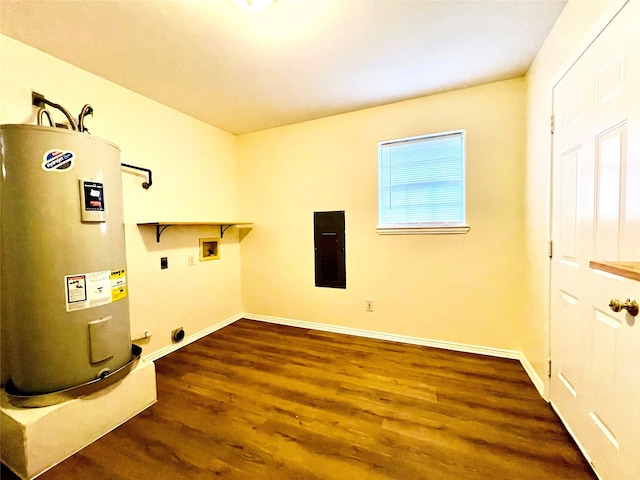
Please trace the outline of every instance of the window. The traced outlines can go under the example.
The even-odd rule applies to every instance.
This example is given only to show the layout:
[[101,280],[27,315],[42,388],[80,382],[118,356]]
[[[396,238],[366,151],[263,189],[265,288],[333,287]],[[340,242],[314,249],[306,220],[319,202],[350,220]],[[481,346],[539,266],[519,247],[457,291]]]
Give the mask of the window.
[[458,131],[380,142],[379,146],[379,188],[378,192],[379,216],[378,233],[387,234],[467,233],[469,229],[465,219],[464,131]]

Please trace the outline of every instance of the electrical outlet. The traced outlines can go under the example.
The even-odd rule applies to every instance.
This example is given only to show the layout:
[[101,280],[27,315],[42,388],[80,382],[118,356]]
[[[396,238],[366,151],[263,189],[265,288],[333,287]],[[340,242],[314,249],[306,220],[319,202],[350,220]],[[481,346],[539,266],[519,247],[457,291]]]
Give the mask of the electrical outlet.
[[161,269],[165,269],[168,268],[168,257],[161,257]]
[[374,310],[374,303],[372,299],[366,299],[365,302],[365,311],[369,312],[373,312]]

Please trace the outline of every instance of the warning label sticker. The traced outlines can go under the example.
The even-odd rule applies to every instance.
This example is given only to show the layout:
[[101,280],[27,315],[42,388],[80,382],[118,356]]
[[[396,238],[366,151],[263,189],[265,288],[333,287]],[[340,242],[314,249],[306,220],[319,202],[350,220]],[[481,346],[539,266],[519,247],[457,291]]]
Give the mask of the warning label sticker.
[[110,271],[104,271],[94,272],[65,276],[66,300],[66,311],[74,311],[103,305],[112,302]]
[[84,275],[65,276],[66,281],[67,291],[67,310],[69,310],[69,304],[78,304],[84,302],[86,302],[87,298],[86,285],[86,276]]
[[111,283],[111,300],[114,302],[121,299],[126,298],[127,294],[126,277],[124,269],[115,271],[111,271],[110,279]]

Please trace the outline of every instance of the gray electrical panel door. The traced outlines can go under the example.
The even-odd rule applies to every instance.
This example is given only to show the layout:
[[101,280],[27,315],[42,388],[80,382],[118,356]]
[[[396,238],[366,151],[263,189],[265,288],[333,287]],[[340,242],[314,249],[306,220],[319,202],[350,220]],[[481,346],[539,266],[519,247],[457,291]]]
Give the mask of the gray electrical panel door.
[[346,288],[345,228],[345,211],[331,211],[329,212],[314,212],[314,235],[315,257],[315,283],[316,287]]

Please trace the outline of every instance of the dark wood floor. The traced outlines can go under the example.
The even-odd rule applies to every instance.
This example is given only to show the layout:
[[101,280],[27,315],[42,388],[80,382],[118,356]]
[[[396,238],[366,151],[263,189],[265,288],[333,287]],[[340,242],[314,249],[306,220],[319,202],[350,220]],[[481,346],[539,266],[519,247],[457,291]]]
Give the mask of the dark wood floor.
[[[550,407],[541,399],[519,362],[242,320],[157,361],[158,403],[41,476],[40,480],[65,479],[117,480],[172,479],[444,479],[575,480],[596,478]],[[1,479],[13,478],[5,469]]]

